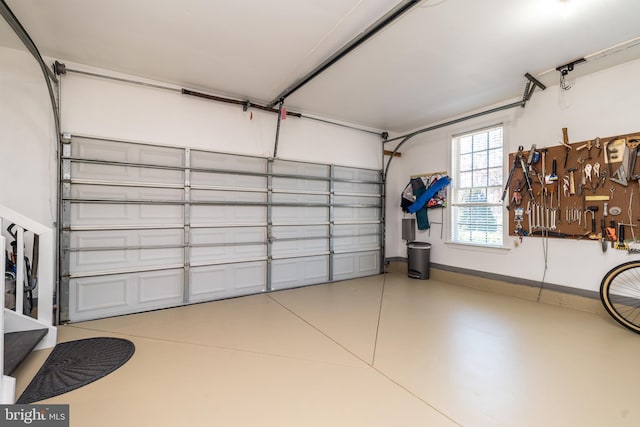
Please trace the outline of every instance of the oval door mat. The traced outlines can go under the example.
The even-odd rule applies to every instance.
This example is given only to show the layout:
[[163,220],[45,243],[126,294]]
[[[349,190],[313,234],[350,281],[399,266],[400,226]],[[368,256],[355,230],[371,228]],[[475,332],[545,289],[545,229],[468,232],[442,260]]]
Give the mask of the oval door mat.
[[45,362],[16,403],[21,404],[26,404],[46,399],[80,388],[105,376],[119,368],[131,358],[135,351],[135,347],[132,342],[124,339],[103,337],[73,341],[57,344]]

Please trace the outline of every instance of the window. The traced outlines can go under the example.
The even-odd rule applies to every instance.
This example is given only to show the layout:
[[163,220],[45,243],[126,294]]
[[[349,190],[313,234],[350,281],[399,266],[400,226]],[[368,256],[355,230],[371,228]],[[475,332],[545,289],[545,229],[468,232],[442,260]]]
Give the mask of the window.
[[471,132],[454,137],[452,143],[453,172],[451,238],[452,242],[488,246],[502,247],[503,242],[503,206],[501,200],[503,181],[503,127],[500,125]]

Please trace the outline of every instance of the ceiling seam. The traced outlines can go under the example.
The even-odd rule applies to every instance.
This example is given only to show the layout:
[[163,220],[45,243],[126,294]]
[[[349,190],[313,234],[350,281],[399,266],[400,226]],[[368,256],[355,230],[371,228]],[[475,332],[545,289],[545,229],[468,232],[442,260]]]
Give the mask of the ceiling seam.
[[[324,42],[328,39],[331,34],[335,33],[338,28],[342,26],[343,22],[359,8],[365,0],[359,0],[353,7],[339,18],[332,28],[327,31],[308,52],[298,63],[298,67],[302,67],[306,60],[311,57],[311,55],[317,51]],[[298,73],[294,70],[288,77],[282,80],[286,83],[291,80],[291,76]],[[282,84],[279,86],[283,86]]]
[[412,8],[419,4],[423,0],[403,0],[368,27],[356,37],[352,39],[319,64],[312,70],[297,80],[269,103],[268,106],[272,107],[288,97],[339,61],[361,45],[398,19]]
[[[583,56],[584,59],[589,62],[596,61],[618,53],[636,46],[640,44],[640,36],[625,41],[588,54]],[[558,71],[556,67],[554,67],[541,72],[536,75],[541,78],[542,76],[552,72]]]

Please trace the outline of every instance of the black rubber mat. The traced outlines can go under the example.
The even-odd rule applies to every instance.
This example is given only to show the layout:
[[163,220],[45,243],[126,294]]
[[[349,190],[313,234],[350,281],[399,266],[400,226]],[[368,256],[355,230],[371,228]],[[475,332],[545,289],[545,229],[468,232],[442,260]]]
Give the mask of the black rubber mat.
[[42,339],[48,333],[48,329],[43,329],[5,333],[4,338],[4,375],[10,375],[16,370],[19,365],[33,350]]
[[86,339],[57,344],[43,365],[16,403],[21,404],[26,404],[50,398],[76,389],[102,378],[120,367],[130,359],[134,353],[135,347],[133,343],[125,339],[101,337]]

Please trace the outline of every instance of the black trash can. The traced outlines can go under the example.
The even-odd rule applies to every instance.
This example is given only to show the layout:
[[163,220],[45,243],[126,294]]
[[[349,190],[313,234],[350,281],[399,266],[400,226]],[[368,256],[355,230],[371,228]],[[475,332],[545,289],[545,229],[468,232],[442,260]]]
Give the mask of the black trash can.
[[408,277],[423,280],[429,279],[430,255],[431,244],[424,242],[409,242],[407,245],[408,267]]

